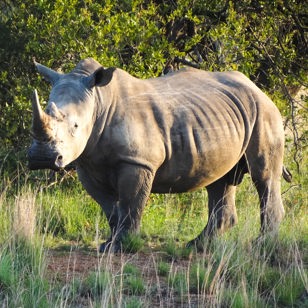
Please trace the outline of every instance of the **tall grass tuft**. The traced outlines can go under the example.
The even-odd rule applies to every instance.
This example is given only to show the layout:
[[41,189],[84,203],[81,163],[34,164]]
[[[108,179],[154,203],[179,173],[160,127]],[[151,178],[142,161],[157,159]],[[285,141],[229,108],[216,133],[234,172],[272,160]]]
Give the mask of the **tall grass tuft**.
[[9,202],[3,195],[1,212],[6,205],[5,213],[6,211],[9,227],[7,230],[6,241],[2,241],[0,256],[0,289],[1,297],[6,303],[8,307],[40,307],[48,304],[48,297],[49,285],[44,277],[45,271],[45,262],[43,248],[43,243],[36,232],[37,217],[36,208],[36,198],[34,193],[29,189],[25,189],[16,195],[14,202]]
[[33,239],[36,229],[36,223],[37,215],[35,205],[36,198],[34,194],[28,190],[21,194],[16,197],[14,207],[12,232],[16,236],[27,239],[31,241]]

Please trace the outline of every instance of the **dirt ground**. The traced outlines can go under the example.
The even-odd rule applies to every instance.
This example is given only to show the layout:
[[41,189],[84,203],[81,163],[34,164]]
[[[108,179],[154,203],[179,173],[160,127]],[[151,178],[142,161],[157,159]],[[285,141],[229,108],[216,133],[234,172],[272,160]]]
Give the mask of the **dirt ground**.
[[128,263],[133,265],[139,268],[144,276],[150,277],[155,276],[155,270],[153,267],[153,262],[157,262],[160,254],[156,253],[149,255],[144,253],[130,254],[109,254],[111,255],[98,254],[96,250],[76,250],[69,251],[53,250],[49,250],[47,259],[48,267],[48,271],[49,275],[64,283],[70,282],[74,278],[84,279],[92,271],[96,271],[100,268],[109,270],[113,273],[121,272],[121,268]]
[[[145,299],[147,304],[143,307],[200,307],[200,303],[204,303],[209,299],[210,295],[188,294],[180,297],[168,284],[168,275],[164,276],[159,275],[157,268],[159,262],[163,260],[169,264],[170,270],[175,273],[182,272],[186,272],[191,262],[191,258],[172,259],[162,252],[142,252],[134,254],[114,254],[106,255],[98,254],[96,250],[92,249],[85,250],[77,249],[72,251],[58,250],[49,250],[47,257],[47,271],[49,279],[64,285],[69,284],[75,279],[84,280],[92,272],[96,272],[99,268],[103,270],[106,269],[114,276],[123,274],[123,267],[127,264],[135,266],[140,272],[146,288],[146,295],[139,296],[141,302]],[[89,299],[81,298],[78,306],[84,307],[89,305]]]

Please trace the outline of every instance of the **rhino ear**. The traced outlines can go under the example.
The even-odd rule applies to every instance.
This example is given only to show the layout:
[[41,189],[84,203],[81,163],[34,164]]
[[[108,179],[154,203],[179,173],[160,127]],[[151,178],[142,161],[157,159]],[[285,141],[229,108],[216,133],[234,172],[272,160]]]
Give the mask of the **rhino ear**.
[[61,74],[39,63],[37,63],[34,59],[34,63],[37,69],[40,74],[41,75],[49,82],[53,85],[58,81],[61,76]]
[[103,67],[100,67],[92,74],[84,79],[83,81],[86,87],[87,87],[90,89],[94,87],[95,86],[104,86],[108,84],[111,80],[113,76],[113,72],[115,71],[115,68],[111,67],[111,68],[104,69]]

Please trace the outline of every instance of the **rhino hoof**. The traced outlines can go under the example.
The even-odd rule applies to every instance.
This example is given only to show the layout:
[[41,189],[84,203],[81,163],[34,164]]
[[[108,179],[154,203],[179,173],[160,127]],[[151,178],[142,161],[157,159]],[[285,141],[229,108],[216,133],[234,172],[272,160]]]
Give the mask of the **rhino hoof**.
[[122,251],[120,243],[118,243],[108,240],[100,245],[99,252],[102,253],[117,253]]
[[197,238],[195,239],[194,239],[190,241],[186,244],[186,248],[189,249],[194,249],[198,252],[202,252],[204,251],[207,244],[207,243],[204,239],[202,240],[198,238]]

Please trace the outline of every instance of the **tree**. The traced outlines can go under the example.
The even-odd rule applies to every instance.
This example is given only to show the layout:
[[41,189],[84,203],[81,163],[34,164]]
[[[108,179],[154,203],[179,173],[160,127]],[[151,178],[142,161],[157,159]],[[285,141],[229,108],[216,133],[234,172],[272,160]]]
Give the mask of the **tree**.
[[[297,130],[296,118],[298,108],[292,94],[302,85],[307,85],[307,39],[308,13],[304,1],[296,0],[281,0],[267,1],[245,0],[241,1],[203,0],[126,0],[122,1],[64,0],[51,1],[47,0],[5,0],[0,3],[0,56],[2,60],[0,64],[0,99],[1,117],[0,132],[1,144],[7,146],[22,147],[29,142],[29,130],[31,114],[29,99],[33,88],[37,86],[47,99],[48,85],[43,86],[34,69],[32,61],[33,57],[45,65],[65,71],[71,69],[80,59],[92,56],[105,66],[115,66],[120,67],[141,78],[157,76],[171,68],[175,69],[182,64],[186,64],[208,70],[227,70],[236,69],[242,71],[272,96],[280,109],[292,125],[293,132]],[[294,133],[295,143],[300,144],[300,135]]]

